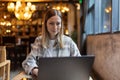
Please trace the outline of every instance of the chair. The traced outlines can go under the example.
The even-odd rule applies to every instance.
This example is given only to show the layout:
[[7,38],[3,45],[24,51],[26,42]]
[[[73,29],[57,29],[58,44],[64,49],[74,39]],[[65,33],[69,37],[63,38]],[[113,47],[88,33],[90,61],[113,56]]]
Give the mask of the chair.
[[16,42],[16,37],[14,36],[2,36],[2,45],[5,46],[6,46],[6,52],[7,56],[6,54],[7,60],[8,58],[11,62],[11,70],[15,70],[16,68],[15,69],[16,65],[15,67],[16,61],[16,56],[15,52]]
[[2,79],[3,80],[10,80],[10,60],[6,60],[6,47],[4,46],[0,46],[0,80]]

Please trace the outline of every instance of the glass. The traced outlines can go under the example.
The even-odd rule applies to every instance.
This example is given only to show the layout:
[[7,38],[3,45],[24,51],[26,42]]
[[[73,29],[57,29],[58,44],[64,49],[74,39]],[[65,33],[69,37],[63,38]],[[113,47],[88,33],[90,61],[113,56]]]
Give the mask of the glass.
[[95,17],[94,19],[95,15],[94,13],[95,11],[95,4],[94,0],[89,0],[88,4],[87,2],[88,6],[88,14],[86,15],[85,26],[85,33],[88,34],[94,34],[95,30],[94,32],[94,25],[95,19],[94,21]]
[[102,0],[101,5],[101,23],[102,29],[102,33],[106,32],[110,32],[112,28],[111,29],[112,25],[111,26],[112,18],[112,7],[111,3],[112,5],[112,0]]

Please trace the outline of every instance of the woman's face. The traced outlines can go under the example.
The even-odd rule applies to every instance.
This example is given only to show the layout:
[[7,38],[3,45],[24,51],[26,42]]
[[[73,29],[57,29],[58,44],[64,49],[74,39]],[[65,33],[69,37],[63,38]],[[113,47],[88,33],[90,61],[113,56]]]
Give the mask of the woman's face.
[[56,35],[60,32],[61,26],[61,18],[58,16],[56,15],[48,19],[47,24],[47,29],[50,35],[51,40],[52,39],[55,39]]

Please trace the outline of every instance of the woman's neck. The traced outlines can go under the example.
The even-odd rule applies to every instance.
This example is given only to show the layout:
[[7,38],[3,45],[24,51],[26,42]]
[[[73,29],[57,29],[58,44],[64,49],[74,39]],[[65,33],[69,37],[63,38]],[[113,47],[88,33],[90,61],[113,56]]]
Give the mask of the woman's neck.
[[50,36],[51,41],[52,40],[55,40],[56,38],[56,36]]

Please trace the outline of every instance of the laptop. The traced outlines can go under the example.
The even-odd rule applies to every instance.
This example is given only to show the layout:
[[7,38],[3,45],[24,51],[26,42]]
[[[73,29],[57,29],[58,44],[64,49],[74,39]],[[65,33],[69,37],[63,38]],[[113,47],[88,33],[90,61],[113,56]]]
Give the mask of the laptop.
[[73,57],[51,57],[43,58],[39,58],[39,62],[38,69],[39,67],[38,76],[38,80],[89,80],[90,72],[91,71],[94,60],[94,57],[96,56],[90,55],[85,55],[87,56]]

